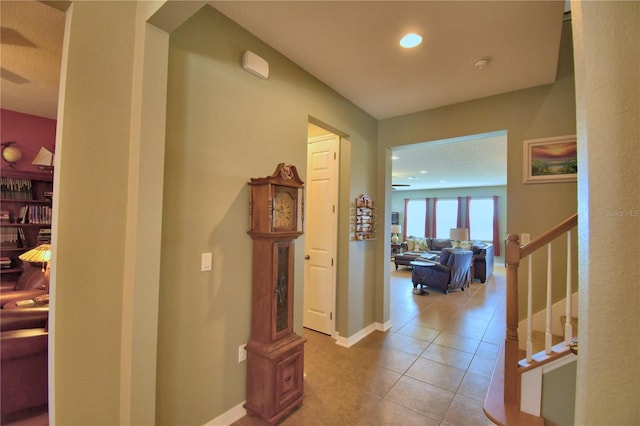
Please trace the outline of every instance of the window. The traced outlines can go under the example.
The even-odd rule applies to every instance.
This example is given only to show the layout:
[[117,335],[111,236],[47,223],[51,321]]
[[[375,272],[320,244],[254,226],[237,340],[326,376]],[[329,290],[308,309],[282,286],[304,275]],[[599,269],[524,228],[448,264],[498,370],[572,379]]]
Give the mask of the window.
[[436,206],[436,238],[449,239],[450,235],[450,228],[457,228],[458,201],[455,199],[438,199]]
[[417,199],[415,200],[409,200],[407,206],[407,213],[406,234],[407,236],[424,237],[425,235],[426,199]]
[[470,203],[470,208],[469,217],[470,223],[471,240],[493,241],[493,227],[494,203],[492,199],[472,199]]

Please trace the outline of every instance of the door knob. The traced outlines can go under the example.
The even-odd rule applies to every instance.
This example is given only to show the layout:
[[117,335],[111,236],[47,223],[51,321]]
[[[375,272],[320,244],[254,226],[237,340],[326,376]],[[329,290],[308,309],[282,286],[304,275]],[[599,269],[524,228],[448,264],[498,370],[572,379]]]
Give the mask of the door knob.
[[308,256],[307,254],[304,258],[305,260],[309,260],[310,258],[309,254]]

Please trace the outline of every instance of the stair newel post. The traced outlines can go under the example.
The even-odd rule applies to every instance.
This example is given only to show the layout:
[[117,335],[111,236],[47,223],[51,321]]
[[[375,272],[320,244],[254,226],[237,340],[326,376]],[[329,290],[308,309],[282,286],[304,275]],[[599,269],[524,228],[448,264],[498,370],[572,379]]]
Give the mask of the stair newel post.
[[504,402],[514,404],[519,407],[520,403],[520,377],[518,371],[519,354],[518,343],[518,270],[520,259],[520,249],[519,236],[516,234],[508,234],[506,243],[505,256],[507,268],[507,292],[505,354],[504,383]]

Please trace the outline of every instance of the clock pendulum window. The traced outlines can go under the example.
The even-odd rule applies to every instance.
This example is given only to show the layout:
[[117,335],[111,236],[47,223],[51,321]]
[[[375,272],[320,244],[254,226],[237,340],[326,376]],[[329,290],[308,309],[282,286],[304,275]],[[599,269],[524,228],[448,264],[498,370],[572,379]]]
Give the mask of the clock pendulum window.
[[303,213],[301,192],[304,186],[294,166],[280,163],[272,175],[262,178],[252,178],[249,183],[250,191],[249,213],[251,226],[248,232],[253,241],[252,304],[251,337],[247,345],[247,390],[245,408],[250,415],[259,416],[269,424],[276,424],[303,402],[304,338],[293,332],[294,242],[303,232],[301,226]]

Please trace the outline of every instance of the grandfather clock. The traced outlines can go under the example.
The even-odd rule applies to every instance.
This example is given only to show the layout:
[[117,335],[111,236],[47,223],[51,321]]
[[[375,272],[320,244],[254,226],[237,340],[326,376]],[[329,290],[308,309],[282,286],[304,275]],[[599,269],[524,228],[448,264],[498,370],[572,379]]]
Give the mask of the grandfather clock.
[[275,424],[294,409],[302,404],[303,396],[304,338],[293,333],[294,242],[302,233],[303,208],[301,192],[303,185],[294,166],[280,163],[272,175],[262,178],[250,178],[250,229],[248,233],[253,239],[253,271],[251,337],[247,345],[247,394],[244,406],[249,414],[258,416],[270,424]]

